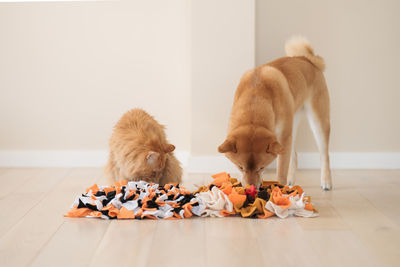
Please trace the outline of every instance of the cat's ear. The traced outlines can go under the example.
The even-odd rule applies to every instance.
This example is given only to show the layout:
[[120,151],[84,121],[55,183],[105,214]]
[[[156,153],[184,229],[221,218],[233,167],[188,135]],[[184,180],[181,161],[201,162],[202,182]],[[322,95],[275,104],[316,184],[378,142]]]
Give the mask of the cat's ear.
[[171,144],[165,144],[163,147],[163,149],[165,153],[169,153],[175,150],[175,146]]
[[155,163],[158,159],[160,155],[160,153],[152,151],[149,151],[146,157],[147,163],[151,165]]

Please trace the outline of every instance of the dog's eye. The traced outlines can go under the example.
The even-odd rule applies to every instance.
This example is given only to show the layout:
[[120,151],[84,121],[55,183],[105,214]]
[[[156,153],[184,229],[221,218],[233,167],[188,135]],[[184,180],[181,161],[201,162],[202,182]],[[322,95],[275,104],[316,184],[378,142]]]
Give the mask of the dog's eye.
[[238,166],[240,170],[244,170],[244,168],[243,167],[239,165],[240,166]]
[[264,167],[260,167],[259,170],[260,171],[264,169]]

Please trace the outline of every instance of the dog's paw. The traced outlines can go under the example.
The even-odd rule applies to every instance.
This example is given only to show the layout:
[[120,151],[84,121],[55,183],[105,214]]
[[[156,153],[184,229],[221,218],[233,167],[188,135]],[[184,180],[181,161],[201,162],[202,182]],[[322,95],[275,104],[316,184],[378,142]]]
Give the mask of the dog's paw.
[[328,191],[332,189],[332,184],[328,182],[323,182],[325,183],[321,183],[321,188],[326,191]]

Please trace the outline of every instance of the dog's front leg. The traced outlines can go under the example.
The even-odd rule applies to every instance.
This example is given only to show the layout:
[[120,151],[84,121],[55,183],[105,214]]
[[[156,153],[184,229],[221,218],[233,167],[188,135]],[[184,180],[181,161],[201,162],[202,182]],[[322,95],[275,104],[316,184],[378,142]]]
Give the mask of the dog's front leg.
[[291,135],[287,135],[280,138],[279,137],[279,142],[280,142],[283,148],[283,152],[282,154],[278,154],[277,163],[277,178],[279,182],[280,183],[284,185],[288,184],[287,183],[287,178],[290,161],[291,153],[292,140],[292,136]]

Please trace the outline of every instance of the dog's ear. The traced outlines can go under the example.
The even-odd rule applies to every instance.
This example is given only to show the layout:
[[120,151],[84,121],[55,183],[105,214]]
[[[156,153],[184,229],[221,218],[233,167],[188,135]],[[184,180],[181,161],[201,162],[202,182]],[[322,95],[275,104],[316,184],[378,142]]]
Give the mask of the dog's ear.
[[160,155],[160,153],[152,151],[149,151],[146,157],[147,162],[148,164],[153,165],[158,159]]
[[270,143],[267,146],[266,152],[276,154],[282,154],[284,152],[283,147],[278,143],[280,142],[274,141]]
[[163,146],[163,150],[165,153],[169,153],[175,150],[175,146],[171,144],[167,144]]
[[226,139],[223,144],[221,144],[218,148],[218,152],[223,153],[231,152],[235,153],[237,152],[236,145],[236,141],[232,139]]

